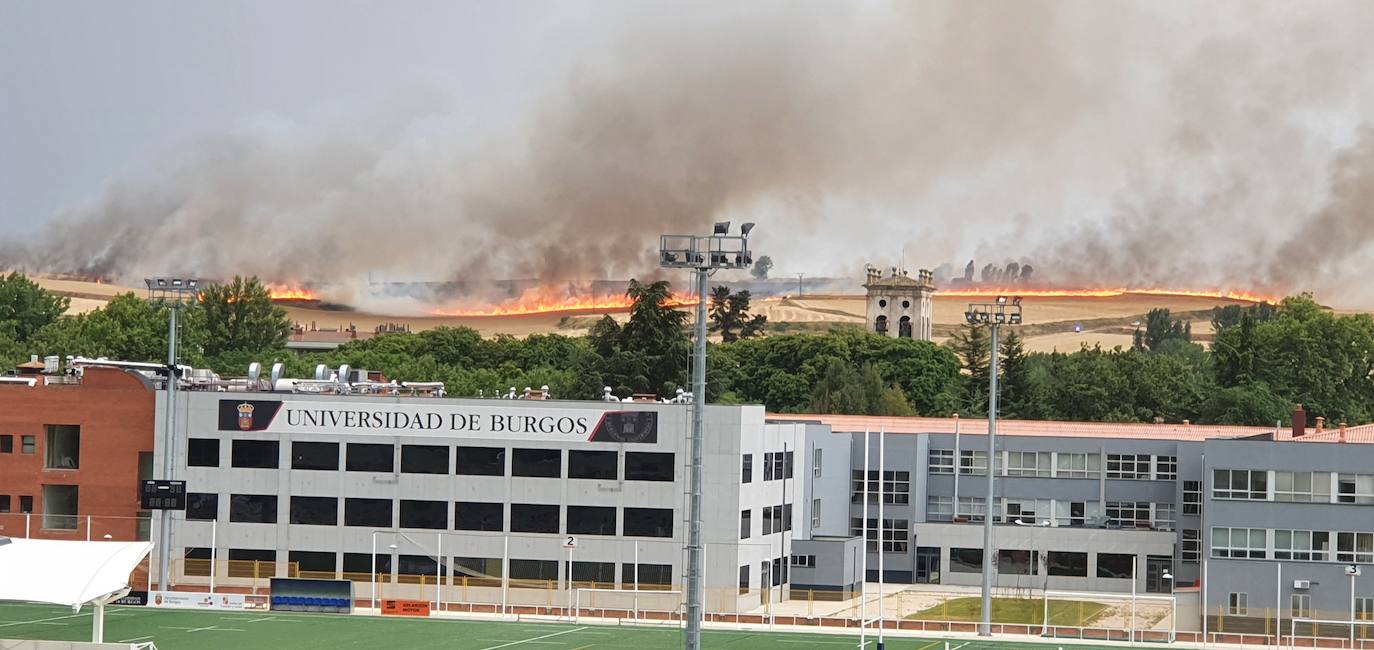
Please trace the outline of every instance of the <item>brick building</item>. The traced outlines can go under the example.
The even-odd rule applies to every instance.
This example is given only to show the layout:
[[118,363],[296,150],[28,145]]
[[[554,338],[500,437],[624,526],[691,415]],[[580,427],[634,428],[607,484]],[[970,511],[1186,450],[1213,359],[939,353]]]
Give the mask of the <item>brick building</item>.
[[0,535],[61,539],[99,539],[107,535],[116,540],[148,539],[147,516],[139,510],[139,478],[151,473],[154,443],[155,389],[141,374],[112,367],[86,366],[77,375],[42,374],[39,367],[20,366],[20,375],[0,381]]

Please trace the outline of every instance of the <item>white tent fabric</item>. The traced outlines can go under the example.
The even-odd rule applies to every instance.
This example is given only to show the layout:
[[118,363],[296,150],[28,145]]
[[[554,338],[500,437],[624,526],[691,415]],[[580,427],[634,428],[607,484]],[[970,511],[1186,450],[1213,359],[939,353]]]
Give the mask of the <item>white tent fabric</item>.
[[84,604],[128,589],[129,575],[153,549],[152,542],[71,541],[0,538],[0,601],[9,600],[51,603],[77,608]]

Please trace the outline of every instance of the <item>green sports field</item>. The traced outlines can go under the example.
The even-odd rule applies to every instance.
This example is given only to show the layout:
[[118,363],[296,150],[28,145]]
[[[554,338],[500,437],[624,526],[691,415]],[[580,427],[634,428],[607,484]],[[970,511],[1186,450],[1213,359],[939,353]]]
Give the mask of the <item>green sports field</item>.
[[[219,612],[111,606],[106,613],[105,642],[154,642],[160,650],[251,650],[271,648],[331,649],[350,648],[493,650],[509,648],[551,650],[629,649],[638,650],[682,647],[681,630],[675,629],[435,619],[416,619],[317,614],[254,612]],[[0,604],[0,638],[90,641],[91,613],[87,609],[76,615],[60,607],[26,604]],[[707,630],[703,634],[704,648],[780,650],[857,647],[857,636]],[[948,641],[952,650],[1054,650],[1054,645],[1012,641],[992,642],[961,639]],[[892,650],[943,650],[946,640],[888,637],[886,646]]]

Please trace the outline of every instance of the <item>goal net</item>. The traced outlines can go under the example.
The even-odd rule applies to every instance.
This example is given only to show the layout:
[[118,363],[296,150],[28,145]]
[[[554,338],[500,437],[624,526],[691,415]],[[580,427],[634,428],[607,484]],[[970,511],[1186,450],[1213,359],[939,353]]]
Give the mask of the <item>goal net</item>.
[[1154,594],[1130,594],[1047,590],[1043,594],[1039,619],[1043,636],[1059,638],[1086,638],[1111,640],[1174,642],[1176,636],[1177,600],[1175,596]]
[[1362,619],[1324,619],[1299,617],[1289,620],[1285,630],[1288,634],[1287,645],[1290,649],[1319,647],[1326,648],[1336,647],[1358,649],[1374,649],[1374,620]]
[[683,592],[675,590],[622,589],[602,588],[576,588],[574,595],[574,619],[584,615],[602,618],[616,618],[646,623],[680,624],[684,619],[684,602]]

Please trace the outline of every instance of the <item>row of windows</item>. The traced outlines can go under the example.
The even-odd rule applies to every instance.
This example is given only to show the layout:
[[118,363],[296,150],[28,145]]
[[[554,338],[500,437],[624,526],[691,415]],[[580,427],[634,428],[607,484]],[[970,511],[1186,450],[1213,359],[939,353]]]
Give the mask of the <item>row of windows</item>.
[[[36,454],[36,436],[32,435],[20,435],[21,453],[26,454]],[[10,454],[15,452],[14,435],[10,434],[0,435],[0,453]]]
[[[790,583],[790,572],[791,558],[778,557],[771,560],[763,560],[760,564],[760,583],[761,587],[771,586],[776,587]],[[746,594],[750,589],[751,573],[749,565],[739,567],[739,594]]]
[[[18,513],[33,513],[33,496],[23,495],[17,496],[18,505]],[[12,499],[10,495],[0,495],[0,514],[11,512],[12,504]]]
[[[510,451],[510,476],[563,478],[563,449],[485,447],[402,444],[400,448],[400,473],[504,476],[507,470],[506,455]],[[569,450],[567,456],[567,478],[613,480],[620,479],[619,451]],[[624,480],[673,481],[675,471],[674,454],[670,452],[625,452]],[[347,471],[394,472],[396,468],[394,444],[346,443],[343,464]],[[292,441],[290,445],[290,468],[294,470],[312,470],[335,471],[339,469],[341,443]],[[231,467],[276,469],[280,467],[280,442],[275,440],[233,440],[231,444]],[[195,467],[221,467],[220,439],[192,438],[188,442],[188,465]]]
[[[1106,502],[1104,509],[1102,502],[996,497],[994,501],[994,521],[1020,521],[1028,524],[1053,521],[1062,526],[1082,526],[1089,525],[1126,528],[1150,528],[1158,530],[1173,530],[1176,525],[1176,509],[1173,503],[1129,502]],[[985,498],[979,496],[959,497],[957,513],[953,497],[947,496],[931,495],[927,497],[926,521],[944,521],[965,520],[974,522],[983,521],[986,508]]]
[[[1026,550],[998,549],[997,572],[1004,575],[1039,575],[1039,564],[1043,561],[1048,575],[1067,577],[1089,577],[1089,553],[1057,551],[1036,553]],[[1094,575],[1099,578],[1131,579],[1137,558],[1134,554],[1097,553]],[[950,572],[982,573],[984,550],[980,548],[950,548]]]
[[[1290,616],[1296,618],[1311,618],[1311,595],[1304,593],[1290,594]],[[1232,592],[1228,594],[1227,614],[1234,616],[1248,616],[1248,592]],[[1368,597],[1356,597],[1353,601],[1355,620],[1374,620],[1374,598]]]
[[[402,577],[444,576],[445,584],[467,584],[471,586],[500,586],[504,574],[502,558],[452,557],[444,564],[427,555],[397,555],[394,568],[391,554],[342,553],[342,565],[334,552],[306,551],[289,551],[286,559],[300,571],[319,573],[337,573],[341,569],[346,579],[367,579],[374,572],[389,575],[393,570]],[[621,563],[620,568],[620,582],[623,587],[646,586],[668,586],[673,584],[673,565]],[[509,580],[559,580],[559,561],[511,558],[509,562]],[[573,561],[570,568],[564,560],[564,569],[575,582],[616,584],[616,567],[614,562]],[[252,567],[242,565],[248,561],[273,564],[277,559],[277,551],[262,549],[228,549],[226,560],[231,560],[230,576],[234,576],[236,571],[251,574]],[[210,548],[185,548],[187,575],[208,575]]]
[[910,496],[910,472],[889,470],[881,472],[881,480],[879,470],[868,470],[867,485],[865,485],[864,470],[851,470],[851,503],[863,503],[865,486],[867,487],[869,504],[877,504],[881,488],[883,504],[908,504]]
[[[763,481],[780,480],[793,478],[794,466],[794,451],[768,452],[763,454],[762,471]],[[753,454],[742,454],[741,471],[741,483],[752,483],[753,471]],[[819,476],[819,451],[817,451],[817,461],[816,476]]]
[[1374,474],[1242,469],[1215,469],[1213,475],[1212,497],[1216,499],[1323,503],[1374,504]]
[[[793,510],[793,504],[787,504],[761,507],[762,530],[760,534],[765,535],[792,530]],[[749,539],[752,534],[752,509],[741,510],[740,527],[740,533],[741,539]]]
[[[402,528],[450,530],[449,501],[399,500],[399,509],[391,499],[345,498],[343,502],[343,526],[387,528],[397,525]],[[609,506],[584,506],[570,505],[566,507],[566,531],[561,530],[560,506],[553,504],[529,504],[511,503],[509,511],[509,532],[558,533],[613,536],[617,534],[617,508]],[[506,528],[505,504],[497,502],[457,502],[452,505],[452,529],[458,530],[503,532]],[[622,509],[623,536],[673,537],[673,509],[627,507]],[[339,524],[339,498],[292,496],[289,502],[289,520],[291,524],[335,526]],[[274,495],[233,494],[229,496],[229,521],[239,523],[278,523],[278,497]],[[192,520],[209,520],[218,518],[219,495],[211,493],[189,493],[186,517]],[[398,523],[393,523],[393,509],[399,516]]]
[[[1063,452],[1004,451],[996,454],[996,474],[1004,476],[1020,477],[1099,478],[1103,473],[1103,455],[1096,453]],[[1105,454],[1106,478],[1126,480],[1177,480],[1177,456],[1139,454]],[[958,472],[962,475],[985,475],[987,470],[987,451],[959,450]],[[953,474],[955,470],[954,449],[930,449],[928,455],[928,465],[930,474]]]
[[[883,518],[881,536],[882,534],[883,551],[902,553],[907,552],[910,539],[910,522],[905,519],[893,519]],[[850,536],[865,536],[867,549],[871,551],[877,551],[879,538],[878,521],[875,517],[865,520],[861,518],[850,518]]]
[[1304,530],[1213,527],[1211,541],[1211,557],[1223,558],[1264,559],[1271,557],[1281,560],[1324,562],[1374,563],[1374,532],[1341,532]]

